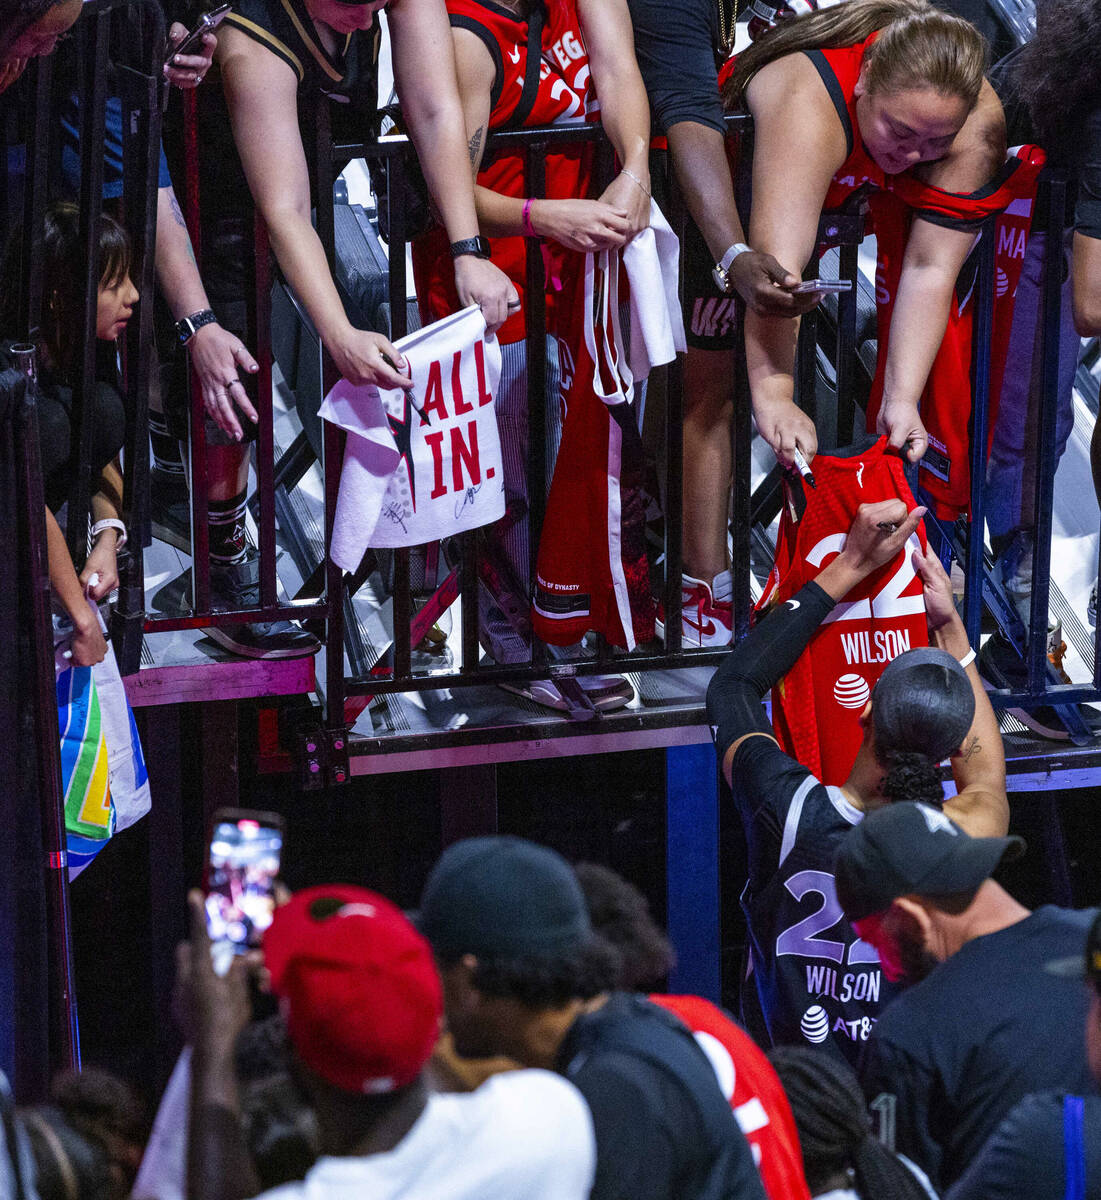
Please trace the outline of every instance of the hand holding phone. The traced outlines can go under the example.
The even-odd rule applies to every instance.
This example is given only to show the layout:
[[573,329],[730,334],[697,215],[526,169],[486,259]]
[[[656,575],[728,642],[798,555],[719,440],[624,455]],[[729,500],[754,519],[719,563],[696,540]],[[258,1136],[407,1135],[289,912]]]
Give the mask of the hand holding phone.
[[200,16],[195,26],[186,33],[182,41],[176,44],[169,44],[165,60],[165,67],[173,67],[175,58],[192,54],[201,49],[205,34],[214,32],[232,11],[232,4],[225,3]]
[[800,283],[791,289],[793,294],[805,294],[810,293],[833,294],[851,291],[853,287],[853,280],[834,280],[812,279]]
[[214,814],[208,854],[204,892],[207,927],[215,963],[228,963],[233,956],[258,947],[266,930],[270,926],[275,907],[275,883],[279,873],[283,840],[283,820],[278,814],[245,810],[223,809]]

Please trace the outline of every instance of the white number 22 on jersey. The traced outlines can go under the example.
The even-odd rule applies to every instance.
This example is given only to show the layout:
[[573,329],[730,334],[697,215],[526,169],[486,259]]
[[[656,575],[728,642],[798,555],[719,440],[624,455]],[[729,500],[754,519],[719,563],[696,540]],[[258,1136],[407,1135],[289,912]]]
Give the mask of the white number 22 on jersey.
[[[912,561],[912,552],[922,550],[917,534],[913,532],[907,541],[900,565],[875,596],[837,605],[822,624],[840,620],[866,620],[872,618],[888,619],[925,612],[923,595],[902,596],[917,576]],[[840,552],[844,547],[847,535],[843,533],[835,533],[821,539],[807,555],[807,560],[813,567],[820,567],[828,555]]]

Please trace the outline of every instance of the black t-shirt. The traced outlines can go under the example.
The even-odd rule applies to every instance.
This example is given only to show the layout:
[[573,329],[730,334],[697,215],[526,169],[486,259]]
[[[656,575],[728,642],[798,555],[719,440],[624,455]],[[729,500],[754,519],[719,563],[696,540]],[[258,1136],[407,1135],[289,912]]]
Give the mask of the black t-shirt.
[[[743,1014],[756,1038],[766,1044],[817,1044],[841,1054],[856,1067],[881,1010],[894,993],[873,948],[856,937],[837,900],[832,866],[840,843],[864,814],[847,800],[839,787],[826,787],[767,736],[756,736],[745,739],[733,755],[731,777],[732,795],[746,831],[749,875],[742,895],[751,948],[751,972],[744,985]],[[753,1018],[758,1004],[763,1030]]]
[[920,1165],[939,1189],[958,1179],[1008,1112],[1028,1093],[1058,1089],[1093,1095],[1096,1090],[1086,1063],[1084,1035],[1090,993],[1081,981],[1053,975],[1043,968],[1050,960],[1081,955],[1096,910],[1074,911],[1047,905],[1005,929],[970,940],[924,980],[902,993],[881,1017],[866,1052],[862,1079],[871,1110],[879,1119],[881,1136],[896,1149]]
[[686,1027],[675,1017],[638,996],[616,993],[598,1011],[578,1017],[562,1042],[556,1066],[582,1092],[592,1112],[597,1150],[596,1176],[590,1200],[765,1200],[765,1194],[749,1147],[719,1086],[711,1064]]
[[[379,45],[378,16],[368,30],[350,33],[340,41],[337,51],[331,54],[325,48],[303,0],[236,0],[233,11],[223,23],[240,31],[286,63],[296,77],[299,126],[307,164],[312,162],[315,139],[315,104],[329,98],[334,141],[371,140],[377,127],[377,64]],[[200,128],[201,206],[204,225],[227,218],[252,220],[252,200],[237,154],[220,79],[213,77],[198,91]],[[214,230],[204,242],[204,251],[215,244]]]
[[[1046,1093],[1027,1097],[1005,1118],[965,1174],[945,1196],[945,1200],[1064,1200],[1066,1193],[1064,1139],[1064,1094]],[[1082,1125],[1085,1158],[1086,1200],[1101,1200],[1101,1097],[1088,1096],[1084,1098]]]
[[628,0],[634,29],[636,56],[649,97],[655,127],[662,132],[680,121],[693,121],[724,133],[723,113],[718,91],[716,56],[720,40],[719,15],[716,0]]

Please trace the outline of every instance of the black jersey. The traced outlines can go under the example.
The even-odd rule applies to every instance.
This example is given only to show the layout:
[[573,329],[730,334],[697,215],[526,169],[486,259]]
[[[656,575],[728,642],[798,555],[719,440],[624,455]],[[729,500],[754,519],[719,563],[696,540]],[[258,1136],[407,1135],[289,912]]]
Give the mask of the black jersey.
[[298,79],[300,96],[321,92],[340,102],[358,104],[365,101],[374,108],[379,34],[378,17],[367,31],[350,33],[339,39],[337,50],[331,53],[326,50],[303,0],[238,0],[224,23],[237,28],[270,50],[289,65]]
[[[328,99],[333,141],[370,141],[377,132],[377,66],[380,33],[377,17],[370,28],[340,37],[335,52],[327,51],[303,0],[237,0],[223,23],[240,31],[288,65],[297,79],[297,106],[300,132],[307,165],[313,162],[316,139],[316,105]],[[201,199],[205,251],[219,254],[218,235],[210,222],[230,217],[252,222],[252,198],[234,144],[229,116],[220,81],[213,78],[198,92],[200,137]],[[245,235],[251,237],[250,224]]]
[[732,793],[746,831],[749,871],[741,902],[748,926],[751,959],[743,994],[743,1013],[754,1034],[764,1045],[811,1044],[835,1051],[856,1066],[882,1007],[893,993],[873,947],[857,938],[836,897],[833,862],[841,840],[864,816],[837,787],[827,787],[765,735],[745,739],[734,754],[731,772]]

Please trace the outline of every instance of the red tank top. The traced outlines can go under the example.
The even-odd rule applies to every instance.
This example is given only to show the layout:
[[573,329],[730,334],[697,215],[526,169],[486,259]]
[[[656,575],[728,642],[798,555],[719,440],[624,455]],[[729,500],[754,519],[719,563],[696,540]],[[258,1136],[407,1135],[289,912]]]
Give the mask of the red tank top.
[[695,1035],[712,1062],[724,1092],[749,1143],[769,1200],[809,1200],[809,1191],[804,1177],[802,1156],[797,1131],[788,1101],[778,1077],[765,1055],[748,1034],[711,1003],[700,997],[688,995],[650,995],[652,1002],[674,1013]]
[[[599,120],[599,110],[575,0],[551,2],[537,45],[531,45],[529,22],[487,0],[446,0],[452,27],[467,29],[483,40],[497,68],[491,94],[490,130]],[[458,307],[445,230],[435,229],[414,242],[413,251],[418,299],[424,321],[439,319]],[[589,194],[593,146],[581,144],[556,150],[546,156],[546,197],[553,199],[583,198]],[[487,152],[476,181],[486,188],[511,197],[526,198],[523,151]],[[493,262],[508,275],[524,299],[526,287],[526,243],[523,237],[491,238]],[[496,334],[503,345],[524,339],[526,303]],[[561,252],[548,242],[545,247],[552,258]],[[528,62],[533,53],[539,61]]]
[[[780,746],[824,783],[841,785],[848,776],[864,733],[858,720],[885,665],[905,650],[929,644],[922,585],[911,562],[913,548],[926,549],[924,528],[920,525],[905,548],[836,605],[788,674],[772,689],[773,728]],[[781,519],[774,566],[758,609],[788,600],[841,550],[859,505],[901,497],[911,510],[915,505],[898,456],[886,453],[886,437],[861,453],[847,456],[817,455],[812,463],[817,489],[805,488],[806,508],[797,518],[788,504]]]

